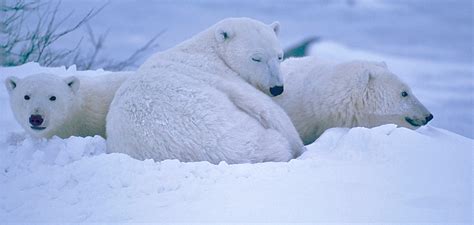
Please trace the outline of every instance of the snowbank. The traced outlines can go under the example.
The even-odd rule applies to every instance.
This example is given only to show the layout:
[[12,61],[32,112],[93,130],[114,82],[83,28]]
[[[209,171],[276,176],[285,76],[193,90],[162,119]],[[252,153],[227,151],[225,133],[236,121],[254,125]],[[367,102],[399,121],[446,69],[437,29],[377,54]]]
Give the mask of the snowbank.
[[473,141],[443,130],[431,127],[424,128],[417,132],[389,125],[375,128],[331,129],[315,142],[301,158],[287,163],[273,163],[230,165],[224,163],[213,165],[206,162],[182,163],[175,160],[156,162],[151,160],[139,161],[122,154],[104,154],[105,142],[101,137],[42,140],[26,139],[22,141],[9,139],[8,148],[1,152],[0,170],[0,218],[5,222],[194,222],[419,222],[469,222],[471,218],[472,189],[471,182]]
[[[105,154],[105,139],[97,137],[39,140],[26,136],[14,120],[9,109],[6,92],[3,87],[0,91],[0,104],[4,115],[0,119],[0,125],[5,128],[0,132],[0,218],[1,223],[20,222],[26,223],[109,222],[234,222],[238,223],[259,222],[381,222],[401,223],[408,222],[472,223],[472,184],[473,140],[442,129],[428,126],[415,131],[388,125],[371,129],[363,128],[346,129],[338,128],[329,130],[308,147],[308,151],[298,159],[285,163],[272,163],[229,165],[225,163],[213,165],[206,162],[182,163],[175,160],[156,162],[151,160],[139,161],[122,154]],[[0,68],[0,75],[3,80],[8,75],[24,76],[28,73],[46,71],[62,75],[69,75],[77,73],[73,68],[42,68],[33,63],[13,68]],[[103,71],[88,71],[79,73],[92,75]]]

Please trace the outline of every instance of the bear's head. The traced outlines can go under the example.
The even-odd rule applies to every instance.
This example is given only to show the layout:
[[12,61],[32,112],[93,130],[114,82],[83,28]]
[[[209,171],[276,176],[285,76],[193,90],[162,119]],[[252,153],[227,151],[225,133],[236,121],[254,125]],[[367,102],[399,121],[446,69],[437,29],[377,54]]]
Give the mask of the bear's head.
[[76,77],[61,78],[50,74],[35,74],[22,79],[15,77],[9,77],[5,80],[5,84],[10,96],[10,102],[13,113],[16,119],[23,128],[29,133],[37,137],[49,137],[69,119],[70,111],[75,105],[76,98],[80,83]]
[[229,68],[241,76],[244,80],[263,92],[271,96],[275,96],[280,95],[283,91],[284,80],[280,70],[280,63],[283,58],[283,51],[277,39],[277,35],[279,31],[279,23],[275,22],[269,25],[264,24],[258,21],[246,18],[230,18],[222,21],[215,25],[214,32],[219,56]]
[[354,61],[345,64],[337,70],[343,69],[337,73],[353,74],[354,76],[352,80],[351,87],[346,87],[353,95],[355,111],[359,113],[358,117],[363,121],[361,125],[371,127],[391,123],[408,128],[414,129],[426,124],[434,117],[415,96],[409,87],[394,74],[389,70],[385,62]]

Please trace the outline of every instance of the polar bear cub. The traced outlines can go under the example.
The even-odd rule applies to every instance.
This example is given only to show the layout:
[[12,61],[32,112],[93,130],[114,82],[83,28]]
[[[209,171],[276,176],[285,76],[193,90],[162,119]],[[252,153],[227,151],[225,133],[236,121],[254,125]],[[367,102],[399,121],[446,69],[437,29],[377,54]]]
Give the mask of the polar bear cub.
[[9,93],[10,105],[16,120],[27,132],[33,136],[43,138],[49,138],[53,136],[58,136],[62,138],[66,138],[72,136],[90,136],[99,135],[105,138],[105,120],[108,109],[115,92],[125,79],[131,76],[132,72],[117,72],[91,77],[85,77],[73,76],[65,78],[50,74],[35,74],[22,79],[15,77],[8,77],[4,82]]
[[334,63],[323,61],[313,56],[287,59],[282,64],[282,72],[286,78],[285,93],[273,99],[284,108],[292,120],[305,144],[310,144],[315,140],[327,129],[334,127],[373,127],[389,123],[413,129],[417,128],[428,123],[434,117],[415,96],[407,85],[388,69],[384,62],[380,63],[360,60],[341,63]]
[[222,21],[173,48],[153,55],[140,67],[135,76],[127,80],[117,92],[107,117],[107,151],[124,153],[141,160],[150,158],[155,160],[176,159],[183,161],[208,161],[212,163],[223,161],[230,163],[252,163],[268,161],[287,161],[300,155],[304,147],[288,115],[268,95],[276,96],[283,92],[283,81],[279,66],[283,53],[276,36],[279,29],[278,22],[267,25],[255,20],[244,18],[230,18]]

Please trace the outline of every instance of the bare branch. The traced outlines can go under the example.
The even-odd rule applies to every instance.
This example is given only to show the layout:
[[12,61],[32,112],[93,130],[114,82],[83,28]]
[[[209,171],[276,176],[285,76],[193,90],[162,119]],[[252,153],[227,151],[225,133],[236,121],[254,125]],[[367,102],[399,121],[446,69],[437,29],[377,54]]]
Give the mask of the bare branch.
[[[128,57],[121,61],[115,62],[106,57],[100,57],[105,45],[109,32],[108,30],[96,36],[89,25],[89,21],[97,15],[109,4],[108,2],[96,9],[91,9],[77,21],[70,26],[64,26],[69,22],[75,11],[70,12],[65,16],[58,18],[61,2],[54,3],[51,1],[42,2],[39,0],[12,0],[12,3],[8,5],[0,5],[0,65],[6,66],[19,65],[31,61],[35,61],[45,66],[64,65],[68,66],[74,64],[80,69],[90,69],[102,67],[106,69],[115,70],[122,70],[128,67],[132,67],[149,50],[158,46],[157,42],[158,38],[165,30],[160,31],[142,46],[136,50]],[[73,49],[53,49],[52,47],[57,40],[85,26],[87,32],[90,48],[84,52],[82,37]],[[26,26],[27,22],[34,19],[34,23],[33,27]]]
[[91,27],[87,23],[87,28],[91,43],[93,44],[94,50],[90,59],[85,66],[84,70],[85,69],[91,69],[94,64],[95,62],[96,64],[96,59],[98,54],[102,49],[104,45],[105,44],[103,44],[108,34],[109,30],[106,31],[106,32],[99,36],[100,37],[96,40],[93,32]]
[[[57,2],[53,7],[51,2],[41,3],[37,0],[17,0],[10,5],[3,4],[0,10],[2,13],[2,18],[0,18],[0,36],[1,37],[0,45],[2,56],[1,65],[17,65],[32,61],[36,61],[45,64],[47,58],[47,64],[50,64],[52,59],[58,60],[67,55],[66,53],[70,54],[74,51],[57,51],[61,57],[43,57],[46,53],[51,54],[50,46],[56,41],[62,37],[72,32],[82,26],[98,14],[108,3],[103,5],[97,9],[92,9],[76,23],[60,32],[59,29],[73,15],[73,11],[63,18],[59,19],[57,17],[61,2]],[[36,21],[34,29],[28,29],[24,32],[22,31],[24,20],[27,16],[33,16],[36,12]]]

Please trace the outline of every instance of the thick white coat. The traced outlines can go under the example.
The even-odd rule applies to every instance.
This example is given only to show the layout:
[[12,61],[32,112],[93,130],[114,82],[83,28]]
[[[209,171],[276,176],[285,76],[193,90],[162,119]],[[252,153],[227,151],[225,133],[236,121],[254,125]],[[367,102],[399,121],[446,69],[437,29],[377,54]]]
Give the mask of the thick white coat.
[[[273,98],[279,105],[283,107],[290,117],[305,144],[310,144],[315,140],[326,130],[333,127],[373,127],[389,123],[413,129],[425,124],[429,121],[430,112],[416,98],[408,86],[389,70],[384,62],[356,61],[341,63],[328,62],[312,56],[299,58],[291,58],[284,61],[281,66],[281,70],[285,78],[285,92],[281,95]],[[402,96],[402,92],[407,92],[407,97]]]
[[[251,163],[267,161],[287,161],[300,155],[304,147],[295,129],[286,113],[263,92],[273,85],[282,85],[278,59],[282,54],[274,32],[278,30],[278,25],[274,24],[269,26],[251,19],[240,18],[224,20],[170,50],[153,55],[139,69],[136,76],[126,81],[116,94],[107,119],[107,151],[125,153],[137,159],[153,159],[157,160],[176,159],[183,161],[208,161],[212,163],[223,161],[230,163]],[[252,61],[251,57],[259,57],[260,63]],[[255,68],[253,72],[248,68]]]
[[[99,135],[105,138],[105,119],[111,102],[116,91],[125,80],[133,74],[132,72],[116,72],[92,77],[88,76],[73,76],[65,78],[50,74],[39,74],[31,75],[22,79],[14,77],[10,77],[5,80],[5,83],[10,95],[10,105],[14,115],[19,124],[31,135],[37,137],[49,138],[53,136],[58,136],[62,138],[66,138],[72,136],[90,136]],[[40,126],[42,130],[34,129],[29,120],[32,115],[39,115],[44,120]],[[28,100],[25,99],[25,95],[29,96]],[[54,95],[54,101],[50,100]]]

